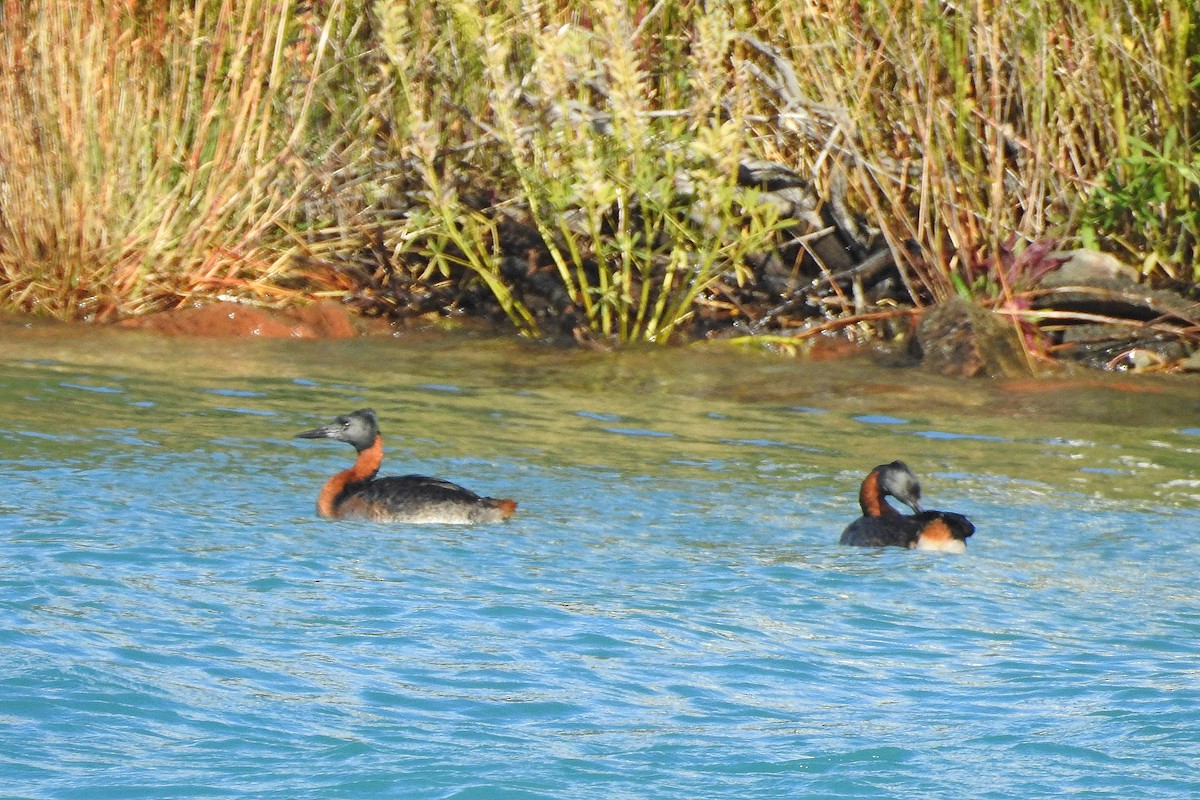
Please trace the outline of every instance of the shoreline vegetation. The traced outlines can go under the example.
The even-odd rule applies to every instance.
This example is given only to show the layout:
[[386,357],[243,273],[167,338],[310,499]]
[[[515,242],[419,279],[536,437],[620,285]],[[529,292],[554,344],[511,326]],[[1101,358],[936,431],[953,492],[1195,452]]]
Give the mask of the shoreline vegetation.
[[861,340],[914,336],[922,309],[960,302],[1010,331],[1026,362],[1067,357],[1106,367],[1173,368],[1200,347],[1200,13],[1190,0],[976,3],[815,0],[804,3],[578,0],[472,2],[203,0],[189,2],[0,0],[0,310],[106,323],[221,300],[281,310],[334,298],[358,314],[412,324],[475,318],[536,338],[601,346],[719,339],[793,349],[825,334]]

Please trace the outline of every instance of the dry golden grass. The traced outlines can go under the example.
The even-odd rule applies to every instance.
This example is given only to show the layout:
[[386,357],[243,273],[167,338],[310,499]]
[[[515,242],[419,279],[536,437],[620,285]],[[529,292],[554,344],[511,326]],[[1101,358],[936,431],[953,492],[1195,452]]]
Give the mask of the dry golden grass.
[[297,44],[301,22],[274,2],[201,2],[191,9],[90,0],[71,4],[34,0],[7,6],[0,61],[0,153],[3,168],[0,273],[4,278],[0,303],[69,318],[131,313],[190,296],[253,285],[265,290],[286,267],[279,234],[312,176],[295,149],[304,137],[316,83],[296,80],[320,62],[333,17]]

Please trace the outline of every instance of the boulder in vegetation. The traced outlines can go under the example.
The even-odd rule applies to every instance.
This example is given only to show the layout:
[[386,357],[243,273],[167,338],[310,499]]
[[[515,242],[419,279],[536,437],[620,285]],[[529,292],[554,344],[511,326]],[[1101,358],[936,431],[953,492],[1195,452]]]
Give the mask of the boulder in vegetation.
[[1017,328],[1010,322],[985,309],[958,297],[925,309],[918,326],[915,343],[926,367],[947,376],[964,377],[1013,377],[1029,375],[1030,369],[1023,351]]

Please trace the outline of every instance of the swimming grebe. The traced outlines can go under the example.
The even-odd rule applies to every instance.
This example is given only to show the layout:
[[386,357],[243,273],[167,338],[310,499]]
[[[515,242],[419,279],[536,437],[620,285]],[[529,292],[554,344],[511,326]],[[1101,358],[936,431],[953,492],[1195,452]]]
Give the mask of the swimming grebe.
[[329,479],[317,498],[317,514],[326,518],[358,518],[391,522],[464,524],[505,520],[515,512],[517,504],[514,500],[483,497],[448,481],[416,475],[374,478],[382,462],[382,443],[375,412],[371,409],[361,409],[336,418],[331,424],[298,434],[296,438],[319,439],[326,438],[349,443],[356,448],[358,455],[354,465]]
[[[874,468],[862,483],[859,499],[863,516],[851,523],[842,533],[840,543],[844,545],[871,546],[896,546],[913,549],[961,553],[966,551],[966,539],[974,533],[974,525],[964,516],[953,512],[923,511],[920,506],[921,488],[916,476],[907,465],[900,461],[895,461]],[[904,515],[886,502],[886,496],[891,496],[913,509],[914,515]]]

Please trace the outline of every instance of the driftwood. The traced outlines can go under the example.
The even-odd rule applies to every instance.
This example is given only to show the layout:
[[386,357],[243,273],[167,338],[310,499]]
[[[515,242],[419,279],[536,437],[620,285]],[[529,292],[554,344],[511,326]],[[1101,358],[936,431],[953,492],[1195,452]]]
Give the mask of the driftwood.
[[1159,367],[1179,363],[1200,345],[1200,304],[1174,291],[1149,287],[1138,283],[1136,271],[1108,256],[1088,251],[1064,252],[1061,267],[1044,275],[1037,285],[1021,294],[1028,311],[1010,314],[1035,322],[1050,341],[1045,351],[1056,357],[1107,369]]

